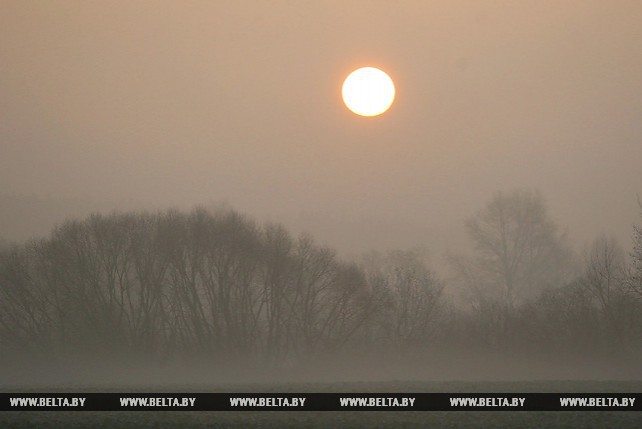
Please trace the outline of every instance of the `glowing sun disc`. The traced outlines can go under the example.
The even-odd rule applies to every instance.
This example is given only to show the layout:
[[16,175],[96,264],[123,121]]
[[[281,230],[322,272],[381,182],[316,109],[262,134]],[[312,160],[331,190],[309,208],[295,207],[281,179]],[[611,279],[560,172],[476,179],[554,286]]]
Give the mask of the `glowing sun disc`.
[[390,107],[394,100],[395,96],[395,88],[392,80],[386,73],[379,69],[372,67],[364,67],[354,71],[348,75],[343,84],[342,89],[342,97],[345,104],[350,110],[356,114],[369,117],[379,115],[385,112]]

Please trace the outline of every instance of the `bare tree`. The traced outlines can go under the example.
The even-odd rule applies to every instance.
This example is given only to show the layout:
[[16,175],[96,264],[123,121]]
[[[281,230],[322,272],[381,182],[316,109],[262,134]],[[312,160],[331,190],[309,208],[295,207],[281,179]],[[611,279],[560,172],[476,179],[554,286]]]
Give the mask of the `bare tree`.
[[[631,262],[627,278],[628,291],[638,300],[642,303],[642,226],[635,224],[633,234],[633,249],[631,253]],[[642,209],[642,203],[639,203],[639,204]]]
[[566,285],[544,291],[538,299],[526,305],[522,310],[522,319],[525,324],[526,329],[519,338],[523,340],[526,349],[534,353],[545,351],[549,353],[572,354],[581,354],[594,353],[602,342],[603,334],[601,327],[603,319],[596,308],[594,298],[589,290],[584,285],[580,277]]
[[615,301],[619,299],[623,292],[623,284],[625,265],[624,256],[624,252],[615,239],[602,236],[596,239],[593,243],[586,257],[586,270],[584,276],[584,284],[597,301],[599,306],[608,318],[611,319],[615,316]]
[[373,253],[364,258],[363,266],[372,292],[373,305],[369,331],[374,341],[398,345],[425,345],[434,332],[439,311],[441,307],[443,287],[434,274],[427,266],[421,253],[417,251],[392,251],[385,255]]
[[635,311],[631,306],[631,302],[626,298],[624,277],[625,271],[625,263],[624,252],[615,239],[601,236],[594,241],[586,257],[584,274],[580,279],[580,283],[588,292],[593,299],[602,317],[604,332],[604,338],[610,343],[620,344],[626,339],[631,327],[630,323]]
[[508,311],[517,304],[535,297],[544,290],[564,283],[570,276],[572,264],[572,254],[564,236],[548,214],[545,202],[539,192],[526,190],[517,190],[509,193],[496,193],[491,201],[479,212],[466,222],[466,229],[476,251],[472,258],[458,257],[453,259],[453,267],[470,292],[471,299],[479,304],[485,301],[500,302]]
[[15,246],[0,252],[0,345],[5,350],[26,350],[30,353],[37,353],[55,345],[56,341],[55,323],[56,315],[53,310],[52,303],[52,295],[42,281],[37,265],[38,261],[36,257],[41,246],[41,242],[32,242],[23,247]]

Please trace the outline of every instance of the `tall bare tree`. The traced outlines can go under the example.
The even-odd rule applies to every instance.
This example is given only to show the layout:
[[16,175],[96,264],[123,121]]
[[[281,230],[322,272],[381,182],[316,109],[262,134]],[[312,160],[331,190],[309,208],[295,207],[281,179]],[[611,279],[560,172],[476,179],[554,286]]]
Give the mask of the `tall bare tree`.
[[609,238],[602,236],[595,240],[586,256],[584,273],[580,278],[580,283],[593,299],[600,312],[604,334],[603,338],[610,343],[615,343],[619,345],[626,340],[630,331],[631,323],[636,318],[635,311],[626,295],[625,284],[625,253],[614,238]]
[[543,198],[539,192],[527,190],[516,190],[508,193],[498,192],[484,208],[466,222],[466,230],[473,244],[475,252],[473,258],[456,258],[454,266],[473,294],[474,299],[478,301],[489,300],[500,302],[509,309],[527,299],[535,297],[545,289],[559,285],[570,277],[573,259],[571,249],[567,246],[565,237],[549,215]]

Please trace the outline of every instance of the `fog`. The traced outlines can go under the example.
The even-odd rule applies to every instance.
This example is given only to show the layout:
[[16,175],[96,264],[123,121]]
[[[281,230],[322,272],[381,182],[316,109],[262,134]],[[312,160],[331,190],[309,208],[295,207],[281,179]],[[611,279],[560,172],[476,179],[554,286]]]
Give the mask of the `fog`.
[[[192,207],[205,207],[208,213],[238,212],[260,225],[251,234],[260,249],[270,222],[282,224],[295,244],[299,233],[309,233],[318,249],[329,249],[338,273],[348,265],[358,271],[367,298],[340,298],[347,326],[327,334],[335,342],[350,332],[351,346],[319,366],[270,367],[271,374],[333,374],[336,379],[379,371],[382,378],[476,376],[482,372],[510,377],[583,377],[591,373],[608,378],[640,377],[634,360],[614,364],[609,334],[624,332],[617,345],[632,344],[627,359],[640,353],[639,299],[635,294],[634,225],[640,225],[640,196],[642,192],[642,3],[634,1],[499,2],[491,1],[277,1],[105,2],[0,0],[0,251],[0,269],[7,292],[5,324],[28,327],[6,341],[60,347],[61,356],[86,359],[85,336],[63,329],[85,325],[53,311],[81,305],[57,301],[77,277],[29,278],[29,293],[15,295],[9,285],[23,285],[21,273],[49,273],[75,245],[74,227],[94,240],[87,253],[102,252],[94,220],[117,236],[120,222],[162,222],[163,216],[190,219]],[[486,300],[475,296],[466,271],[471,266],[489,276],[481,240],[475,241],[474,218],[502,196],[532,196],[545,213],[539,221],[559,265],[543,276],[552,259],[534,261],[515,284],[538,283],[532,294],[521,296],[508,280],[496,299],[522,323],[503,346],[491,340],[480,347],[470,336],[477,329],[494,336]],[[373,308],[363,309],[354,302],[387,302],[375,289],[364,254],[386,266],[408,258],[421,273],[432,294],[420,296],[441,312],[429,321],[431,332],[448,326],[456,344],[420,333],[444,351],[414,351],[367,364],[357,356],[371,353],[379,340],[394,349],[383,327],[392,323]],[[380,67],[393,78],[398,93],[390,110],[377,118],[358,117],[345,108],[339,94],[343,78],[362,65]],[[551,334],[562,325],[546,324],[556,302],[563,299],[578,324],[567,337]],[[601,265],[618,268],[618,302],[605,303],[596,269]],[[127,319],[138,310],[131,307],[99,328],[123,327],[122,344],[135,344],[142,328]],[[539,374],[526,358],[530,349],[517,338],[545,328]],[[263,309],[247,305],[259,321],[248,342],[270,356],[264,344],[276,344],[263,332]],[[207,336],[189,338],[196,323],[183,321],[170,328],[194,348]],[[183,344],[163,333],[143,334],[163,350]],[[23,325],[23,310],[31,314],[30,300],[42,300],[42,314]],[[179,311],[170,305],[151,315],[165,321],[178,320]],[[625,333],[609,313],[620,312],[630,325]],[[129,294],[149,287],[141,280],[129,279]],[[287,335],[297,339],[306,330],[293,323]],[[520,360],[496,360],[498,347]],[[89,365],[86,373],[105,375],[110,362],[101,371]],[[180,245],[201,247],[189,234]],[[192,221],[182,220],[172,227],[176,234]],[[159,362],[160,368],[185,367],[177,362]],[[126,380],[128,364],[113,365]],[[328,314],[335,310],[333,298],[326,298]],[[93,306],[105,298],[100,285]],[[177,291],[174,279],[166,282],[167,291]],[[82,260],[66,270],[82,272]],[[184,369],[184,379],[203,373]],[[585,348],[598,351],[583,362]],[[78,341],[80,354],[65,349]],[[252,264],[271,266],[257,255]],[[395,249],[416,249],[408,253],[388,253]],[[252,281],[267,287],[258,273]],[[23,381],[35,375],[17,371]],[[123,363],[141,358],[125,354]],[[288,343],[284,353],[300,349]],[[173,234],[164,245],[177,245]],[[573,337],[570,352],[562,345]],[[590,259],[604,249],[604,259]],[[85,217],[98,211],[108,217]]]
[[640,379],[642,346],[642,227],[636,227],[631,261],[614,239],[599,238],[579,263],[562,234],[548,216],[540,193],[518,190],[509,194],[499,193],[466,225],[474,253],[450,256],[451,288],[427,264],[422,250],[372,252],[355,261],[347,261],[306,235],[295,237],[279,224],[257,222],[229,208],[118,213],[68,220],[43,239],[0,249],[0,375],[4,385],[186,384],[329,380],[568,379]]
[[[626,245],[637,214],[636,196],[642,183],[642,144],[642,56],[640,50],[642,6],[637,2],[572,1],[568,2],[365,2],[159,2],[25,2],[3,0],[0,18],[0,54],[3,66],[0,76],[0,182],[3,188],[1,235],[15,240],[42,233],[64,218],[54,206],[68,204],[71,215],[96,209],[188,207],[212,202],[225,203],[259,218],[282,221],[348,253],[399,247],[429,247],[436,256],[465,242],[461,224],[498,190],[526,187],[542,190],[554,215],[578,243],[588,242],[598,233],[614,234]],[[352,115],[340,101],[340,83],[351,70],[362,65],[378,65],[391,75],[397,87],[397,99],[387,114],[369,119]],[[40,198],[43,215],[29,223],[10,206],[16,198]]]

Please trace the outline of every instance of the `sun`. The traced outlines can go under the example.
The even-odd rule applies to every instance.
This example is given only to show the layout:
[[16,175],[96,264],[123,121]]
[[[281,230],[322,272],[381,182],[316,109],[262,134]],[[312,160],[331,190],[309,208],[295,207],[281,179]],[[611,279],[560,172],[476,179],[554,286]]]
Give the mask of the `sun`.
[[369,117],[380,115],[389,109],[395,98],[395,88],[392,79],[384,72],[378,68],[370,67],[364,67],[353,71],[348,76],[343,83],[342,90],[342,97],[345,104],[352,112],[359,115]]

